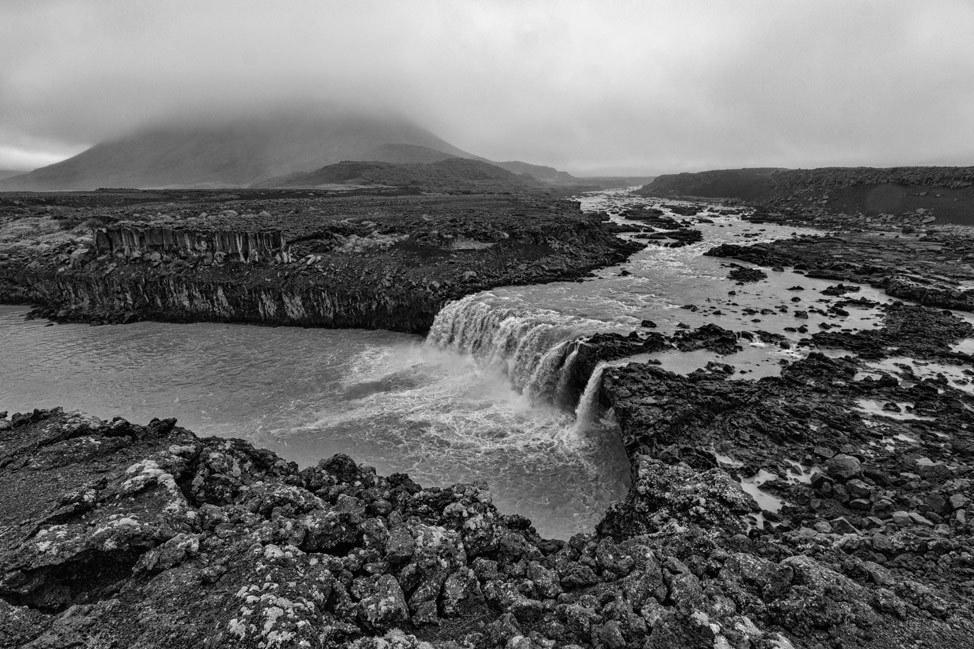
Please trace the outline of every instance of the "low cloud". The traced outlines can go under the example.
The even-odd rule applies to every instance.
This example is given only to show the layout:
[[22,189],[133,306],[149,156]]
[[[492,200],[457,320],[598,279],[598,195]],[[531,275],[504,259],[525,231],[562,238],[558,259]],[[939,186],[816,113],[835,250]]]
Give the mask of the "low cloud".
[[342,103],[401,113],[465,150],[497,160],[522,159],[584,173],[645,173],[741,166],[886,165],[923,163],[972,164],[974,149],[974,4],[964,0],[906,1],[826,0],[806,3],[759,0],[736,2],[518,2],[495,0],[325,2],[308,0],[274,3],[245,0],[118,2],[107,0],[5,0],[0,11],[0,168],[44,164],[148,123],[311,102]]

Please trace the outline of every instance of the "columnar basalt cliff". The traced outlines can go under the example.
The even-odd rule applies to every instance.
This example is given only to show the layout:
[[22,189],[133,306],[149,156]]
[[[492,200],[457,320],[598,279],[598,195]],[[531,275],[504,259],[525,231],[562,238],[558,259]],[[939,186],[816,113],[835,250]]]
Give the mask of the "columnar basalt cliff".
[[[60,223],[74,224],[75,213],[8,214],[4,226],[12,235],[0,243],[0,301],[36,303],[43,315],[60,319],[112,322],[148,319],[171,321],[209,320],[310,326],[379,328],[425,333],[439,309],[448,301],[492,286],[581,278],[594,269],[622,261],[640,246],[618,240],[597,216],[581,214],[576,203],[540,198],[472,197],[346,197],[226,202],[210,214],[197,204],[167,203],[165,213],[150,214],[155,205],[81,212],[87,219],[68,232],[57,229]],[[42,230],[53,222],[54,232]]]
[[221,253],[242,262],[251,263],[266,259],[282,260],[281,254],[286,254],[284,238],[280,230],[265,231],[194,229],[169,226],[140,227],[136,226],[118,226],[109,228],[100,228],[95,231],[95,251],[97,255],[114,255],[119,252],[127,259],[138,258],[154,253],[167,254]]

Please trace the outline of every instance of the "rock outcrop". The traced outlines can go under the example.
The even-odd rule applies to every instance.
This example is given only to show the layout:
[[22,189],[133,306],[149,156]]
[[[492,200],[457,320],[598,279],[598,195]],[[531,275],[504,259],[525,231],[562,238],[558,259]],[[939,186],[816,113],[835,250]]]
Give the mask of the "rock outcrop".
[[[835,646],[889,647],[936,641],[941,646],[963,647],[974,632],[966,595],[913,573],[908,559],[878,563],[879,553],[934,557],[943,570],[965,570],[967,536],[917,536],[914,519],[889,537],[875,532],[864,548],[858,534],[825,534],[781,522],[777,531],[747,531],[747,515],[758,507],[729,472],[697,466],[706,457],[633,455],[634,487],[626,504],[610,512],[597,534],[577,535],[567,542],[540,539],[526,519],[499,514],[481,487],[422,488],[401,474],[384,477],[340,454],[304,470],[239,440],[197,437],[166,419],[141,427],[119,419],[108,422],[55,409],[0,419],[0,487],[5,495],[0,512],[0,646],[291,647],[676,647]],[[945,486],[955,506],[971,496],[949,468]],[[876,552],[877,538],[888,538],[887,549]]]
[[710,249],[706,254],[711,256],[738,259],[766,267],[794,267],[811,277],[868,284],[884,290],[890,296],[914,301],[922,305],[974,312],[974,236],[968,232],[932,234],[921,238],[889,236],[885,234],[844,232],[818,236],[804,236],[751,245],[725,244]]
[[244,263],[256,263],[262,260],[273,259],[282,260],[282,255],[287,253],[284,237],[280,230],[252,231],[238,228],[230,229],[194,229],[176,226],[139,227],[135,224],[95,229],[95,254],[114,256],[119,253],[127,259],[140,258],[158,253],[157,259],[161,260],[163,254],[170,255],[219,254]]
[[[125,322],[142,319],[169,321],[225,321],[280,325],[377,328],[424,333],[444,303],[495,286],[581,278],[594,269],[620,262],[640,246],[617,238],[597,215],[581,214],[577,203],[541,198],[407,197],[333,197],[227,200],[218,204],[168,203],[166,213],[151,214],[152,206],[58,208],[39,217],[7,212],[3,222],[12,235],[6,242],[0,236],[0,302],[36,304],[44,317],[95,322]],[[86,221],[67,231],[60,226],[75,223],[69,211],[85,213]]]

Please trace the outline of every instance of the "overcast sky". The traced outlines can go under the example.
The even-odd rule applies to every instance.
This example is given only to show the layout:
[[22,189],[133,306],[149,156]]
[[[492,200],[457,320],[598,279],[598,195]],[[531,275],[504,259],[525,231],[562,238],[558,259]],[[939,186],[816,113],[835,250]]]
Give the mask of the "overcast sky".
[[520,159],[582,173],[645,173],[747,166],[974,164],[974,0],[814,0],[663,1],[347,0],[0,0],[0,168],[30,168],[51,163],[147,122],[203,111],[216,113],[294,101],[341,98],[369,106],[393,107],[462,149],[496,160]]

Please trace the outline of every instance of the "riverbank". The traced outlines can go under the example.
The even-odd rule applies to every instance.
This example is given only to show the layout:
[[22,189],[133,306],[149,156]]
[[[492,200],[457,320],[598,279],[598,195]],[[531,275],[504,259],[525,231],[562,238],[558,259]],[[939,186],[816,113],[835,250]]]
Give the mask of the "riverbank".
[[[957,575],[969,570],[969,536],[933,537],[913,521],[890,534],[873,532],[864,546],[860,532],[827,533],[779,522],[779,529],[747,533],[746,517],[756,506],[726,470],[642,455],[637,462],[639,481],[626,507],[626,524],[611,514],[598,535],[578,535],[568,542],[541,540],[522,517],[499,515],[482,489],[470,486],[423,490],[401,474],[383,477],[341,455],[304,470],[239,440],[196,437],[170,420],[155,420],[145,427],[53,411],[40,411],[0,423],[4,500],[0,554],[5,567],[0,583],[0,635],[10,647],[33,641],[45,646],[65,646],[82,639],[131,646],[402,646],[535,646],[566,645],[622,647],[645,642],[662,647],[767,646],[904,646],[925,640],[959,648],[973,633],[967,594],[956,591]],[[887,553],[902,556],[897,566],[877,564],[874,544],[888,541]],[[837,457],[827,475],[854,477],[852,461]],[[920,569],[932,559],[938,571]]]
[[444,303],[494,286],[528,284],[582,278],[594,269],[619,263],[641,246],[618,239],[599,216],[583,214],[576,203],[542,197],[478,196],[352,196],[322,193],[311,196],[268,190],[266,196],[251,190],[246,197],[215,193],[154,192],[140,202],[124,191],[75,194],[7,194],[0,220],[0,302],[36,304],[38,315],[61,321],[126,322],[145,319],[175,322],[215,321],[342,328],[363,328],[424,333]]

